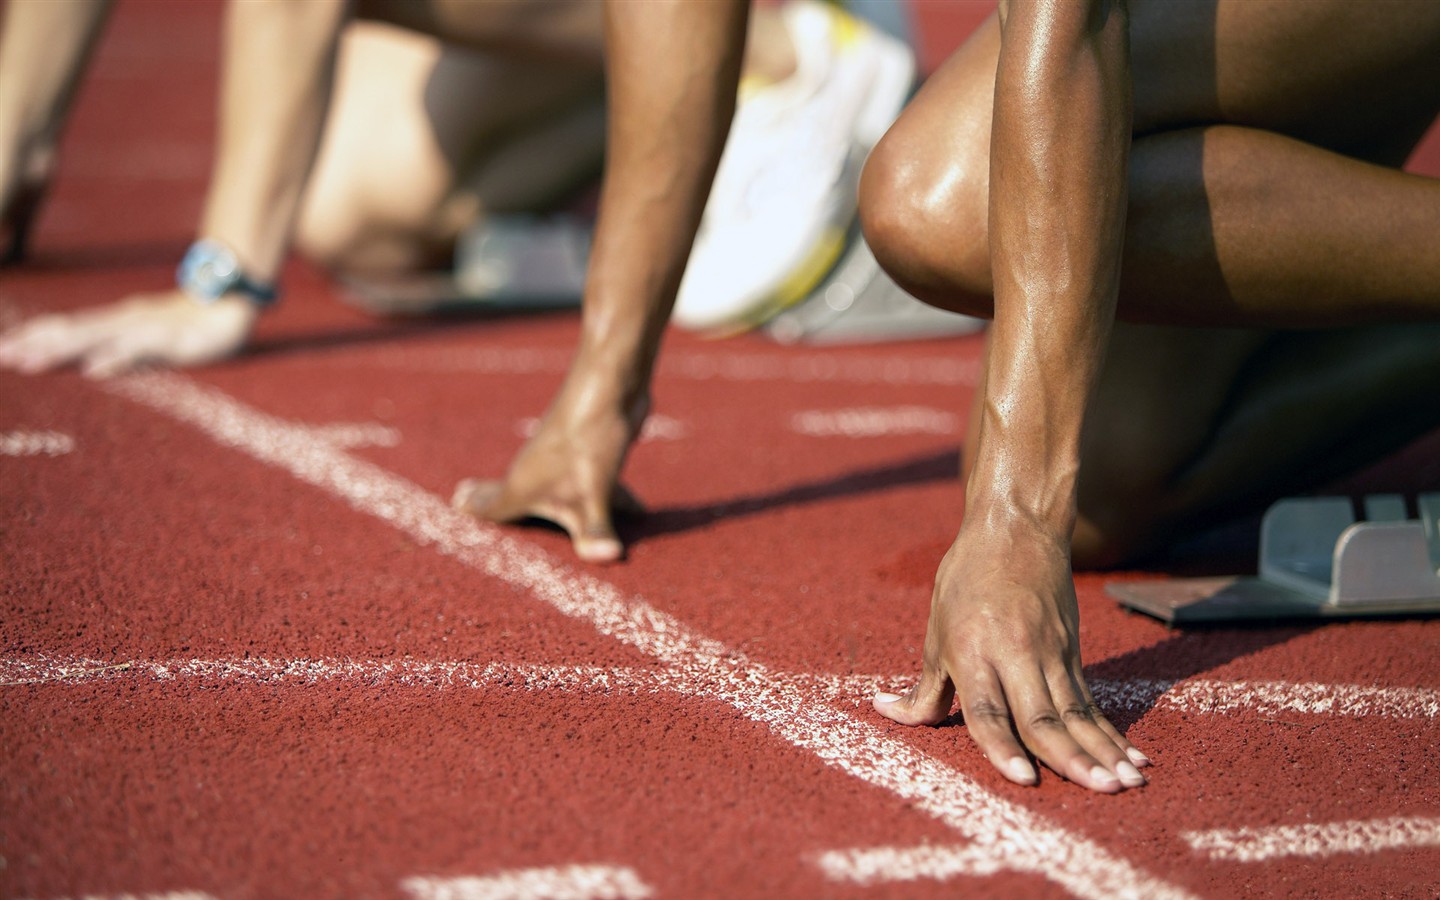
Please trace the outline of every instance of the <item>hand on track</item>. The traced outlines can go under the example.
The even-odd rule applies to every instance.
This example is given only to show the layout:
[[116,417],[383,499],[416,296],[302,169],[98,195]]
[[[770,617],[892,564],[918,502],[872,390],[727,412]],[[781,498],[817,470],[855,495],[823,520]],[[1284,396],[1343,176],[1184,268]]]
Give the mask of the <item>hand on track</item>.
[[[591,404],[592,396],[576,401],[568,399],[574,394],[587,395],[587,391],[562,391],[537,431],[518,454],[503,481],[464,480],[457,488],[452,501],[456,508],[486,520],[502,523],[536,517],[556,524],[569,534],[577,557],[588,562],[613,562],[623,558],[624,548],[614,528],[612,514],[642,514],[642,504],[617,480],[624,458],[644,418],[646,403],[639,404],[631,416],[620,415],[610,404]],[[581,407],[591,405],[600,407],[587,411]]]
[[968,731],[993,765],[1006,777],[1019,784],[1035,784],[1038,776],[1025,750],[1058,774],[1091,790],[1111,793],[1146,783],[1138,768],[1150,762],[1103,717],[1082,677],[1078,641],[1078,610],[1065,540],[1022,527],[1001,528],[967,522],[939,567],[926,636],[920,682],[906,695],[878,694],[873,705],[880,714],[906,725],[937,724],[948,717],[957,694]]
[[0,336],[0,366],[27,374],[43,372],[74,364],[91,377],[108,377],[148,366],[190,366],[215,361],[235,354],[244,345],[259,311],[242,297],[228,297],[204,306],[178,290],[160,294],[140,296],[88,311],[35,317]]

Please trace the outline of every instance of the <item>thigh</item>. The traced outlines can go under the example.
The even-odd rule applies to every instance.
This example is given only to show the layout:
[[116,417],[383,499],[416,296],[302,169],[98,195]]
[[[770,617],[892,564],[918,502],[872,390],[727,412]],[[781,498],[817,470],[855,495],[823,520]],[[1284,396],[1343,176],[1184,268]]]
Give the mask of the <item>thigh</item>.
[[376,235],[388,240],[447,241],[478,212],[478,202],[465,187],[474,177],[474,171],[496,147],[596,97],[602,91],[597,70],[508,58],[458,47],[424,34],[379,22],[357,21],[348,26],[342,41],[331,108],[301,214],[300,232],[310,247],[350,249]]
[[1429,0],[1388,0],[1382,3],[1336,0],[1130,0],[1136,131],[1142,133],[1206,124],[1233,124],[1274,131],[1345,154],[1398,167],[1440,110],[1440,4]]

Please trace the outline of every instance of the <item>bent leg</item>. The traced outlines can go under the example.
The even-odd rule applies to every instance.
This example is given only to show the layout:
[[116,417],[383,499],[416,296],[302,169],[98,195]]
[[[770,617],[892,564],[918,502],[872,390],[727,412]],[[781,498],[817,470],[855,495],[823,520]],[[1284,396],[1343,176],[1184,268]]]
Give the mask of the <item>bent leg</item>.
[[[334,269],[403,270],[435,266],[447,261],[458,233],[488,208],[531,208],[552,200],[598,169],[603,143],[601,86],[597,70],[501,58],[442,43],[439,39],[379,23],[362,21],[349,26],[342,42],[334,101],[296,231],[301,251]],[[518,142],[526,148],[522,154],[511,151]]]
[[[1132,11],[1137,139],[1132,150],[1131,201],[1118,316],[1131,321],[1235,325],[1319,325],[1440,316],[1440,249],[1424,236],[1440,233],[1440,182],[1394,170],[1440,109],[1440,7],[1397,3],[1373,8],[1347,3],[1196,2],[1190,5],[1135,3]],[[902,285],[931,303],[982,315],[990,314],[987,220],[989,129],[999,29],[992,18],[926,85],[872,156],[862,182],[862,221],[877,256]],[[1331,37],[1326,55],[1310,52],[1321,34]]]
[[1083,450],[1074,558],[1080,567],[1113,566],[1152,551],[1197,528],[1262,509],[1276,499],[1318,487],[1400,447],[1440,425],[1440,405],[1434,402],[1434,385],[1440,382],[1440,322],[1327,330],[1274,332],[1163,328],[1118,324],[1102,383],[1091,408],[1090,427]]

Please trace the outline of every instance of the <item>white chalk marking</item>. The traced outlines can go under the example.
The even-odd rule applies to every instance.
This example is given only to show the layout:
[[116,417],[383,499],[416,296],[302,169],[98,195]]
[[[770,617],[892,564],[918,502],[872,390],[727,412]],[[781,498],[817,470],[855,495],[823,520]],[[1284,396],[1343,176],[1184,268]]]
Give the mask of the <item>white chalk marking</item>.
[[1207,714],[1226,714],[1246,710],[1270,716],[1285,714],[1327,715],[1353,717],[1440,718],[1440,691],[1420,688],[1397,688],[1311,683],[1224,681],[1201,679],[1179,682],[1137,679],[1124,681],[1090,681],[1097,702],[1104,708],[1144,709],[1153,703],[1155,708]]
[[[652,413],[644,422],[638,440],[643,443],[655,441],[673,441],[683,439],[689,435],[689,428],[684,422],[664,415]],[[526,417],[516,423],[515,431],[518,436],[528,439],[538,433],[541,420],[535,417]]]
[[913,434],[929,434],[946,435],[954,433],[958,427],[958,417],[951,412],[918,406],[904,406],[892,408],[854,408],[825,411],[816,410],[799,412],[792,416],[790,426],[793,431],[807,436],[856,438]]
[[1340,854],[1374,853],[1387,850],[1440,847],[1440,818],[1414,817],[1394,817],[1381,819],[1347,821],[1325,824],[1306,824],[1187,832],[1181,836],[1193,849],[1219,861],[1234,862],[1258,862],[1280,857],[1325,857]]
[[349,449],[363,447],[397,447],[401,440],[401,434],[397,429],[377,423],[358,422],[360,423],[335,423],[324,425],[310,426],[312,434],[318,439],[338,447]]
[[479,571],[532,593],[535,598],[682,674],[693,695],[725,703],[794,746],[809,751],[825,763],[891,793],[987,849],[1010,870],[1035,872],[1081,897],[1188,897],[1186,892],[1148,874],[1102,847],[982,788],[968,777],[863,719],[816,703],[764,666],[714,640],[695,633],[667,613],[596,578],[556,563],[538,548],[457,511],[410,482],[313,438],[307,430],[251,409],[224,394],[167,372],[107,381],[106,389],[195,426],[216,441],[284,470]]
[[[1269,681],[1259,682],[1228,682],[1210,679],[1172,680],[1139,678],[1118,680],[1088,678],[1087,683],[1101,708],[1108,712],[1130,712],[1151,710],[1223,715],[1249,710],[1268,716],[1288,714],[1415,719],[1440,719],[1440,691],[1431,689]],[[801,675],[794,676],[798,684],[830,700],[872,696],[876,692],[908,688],[916,676],[836,675]]]
[[0,433],[0,456],[18,457],[43,455],[52,457],[71,453],[75,448],[75,440],[69,436],[55,431],[39,431],[17,430]]
[[[915,357],[874,355],[858,356],[835,353],[804,354],[668,351],[659,358],[659,377],[701,381],[831,383],[913,385],[974,386],[978,383],[981,361],[950,356]],[[564,350],[489,347],[484,348],[420,353],[406,349],[365,357],[364,364],[410,371],[462,372],[499,375],[558,374],[567,371],[572,355]],[[330,358],[334,364],[360,364],[359,360],[339,356]]]
[[401,882],[401,887],[416,900],[643,900],[653,895],[653,891],[631,868],[603,865],[570,865],[557,867],[514,870],[490,876],[444,878],[429,876],[410,877]]
[[935,846],[925,845],[911,848],[885,847],[831,851],[818,855],[814,861],[828,879],[865,886],[894,881],[913,881],[922,879],[947,880],[960,876],[978,877],[992,875],[1004,869],[990,850],[980,845],[954,846]]
[[[702,693],[703,686],[688,683],[686,671],[629,667],[558,666],[493,662],[318,658],[298,659],[239,658],[111,661],[88,658],[37,656],[0,658],[0,685],[67,683],[141,676],[159,680],[188,679],[267,683],[314,684],[337,681],[372,687],[386,685],[477,689],[486,687],[607,693]],[[1089,682],[1100,706],[1108,712],[1171,708],[1198,714],[1228,714],[1245,709],[1271,713],[1283,712],[1354,717],[1440,718],[1440,693],[1424,689],[1368,688],[1349,685],[1262,683],[1263,691],[1249,691],[1254,685],[1198,680],[1174,685],[1174,693],[1163,693],[1172,682],[1138,679],[1121,681],[1097,680]],[[772,672],[772,677],[818,702],[867,704],[876,692],[905,684],[904,676],[834,675]],[[1194,701],[1219,695],[1228,697],[1225,704]]]

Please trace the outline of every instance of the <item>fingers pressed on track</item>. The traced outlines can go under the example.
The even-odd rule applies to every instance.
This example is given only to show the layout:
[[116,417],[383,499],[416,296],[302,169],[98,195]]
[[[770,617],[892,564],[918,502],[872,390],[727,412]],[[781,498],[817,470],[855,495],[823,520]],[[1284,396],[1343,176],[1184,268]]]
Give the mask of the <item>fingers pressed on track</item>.
[[1087,699],[1074,678],[1065,678],[1061,683],[1051,686],[1052,699],[1071,735],[1087,752],[1109,770],[1127,788],[1142,787],[1147,781],[1129,758],[1124,746],[1116,741],[1117,730],[1110,725],[1097,705]]
[[1012,724],[1012,715],[1000,681],[993,669],[987,665],[967,674],[960,688],[961,706],[969,734],[992,764],[1009,780],[1022,785],[1033,785],[1038,781],[1038,775],[1025,750],[1017,739]]
[[1070,730],[1071,724],[1086,724],[1080,707],[1067,709],[1070,719],[1057,708],[1049,688],[1040,672],[1027,672],[1022,675],[1017,674],[1005,682],[1005,688],[1017,730],[1026,747],[1044,764],[1063,777],[1097,792],[1112,793],[1122,790],[1124,785],[1114,772],[1088,751]]

